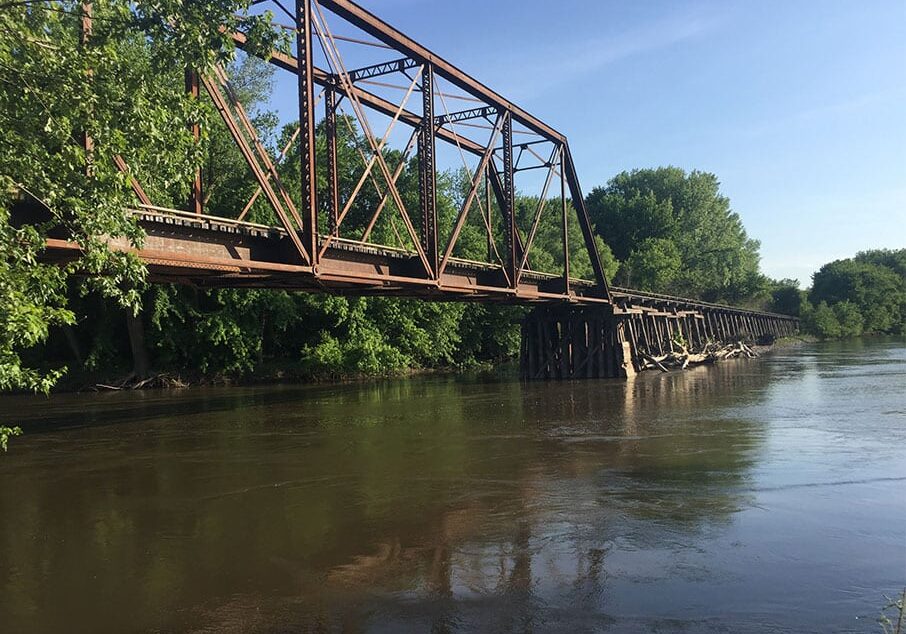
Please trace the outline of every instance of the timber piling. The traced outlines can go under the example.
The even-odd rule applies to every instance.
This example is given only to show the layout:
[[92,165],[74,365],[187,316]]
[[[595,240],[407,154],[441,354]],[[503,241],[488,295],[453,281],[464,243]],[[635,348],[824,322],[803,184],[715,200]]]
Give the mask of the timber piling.
[[748,311],[710,304],[677,303],[648,296],[634,302],[622,301],[619,305],[595,307],[567,306],[544,306],[536,308],[522,321],[522,338],[520,358],[520,375],[526,380],[561,380],[629,377],[651,365],[645,360],[666,355],[679,350],[701,350],[710,345],[743,342],[768,343],[778,338],[794,335],[798,332],[798,320],[788,316]]

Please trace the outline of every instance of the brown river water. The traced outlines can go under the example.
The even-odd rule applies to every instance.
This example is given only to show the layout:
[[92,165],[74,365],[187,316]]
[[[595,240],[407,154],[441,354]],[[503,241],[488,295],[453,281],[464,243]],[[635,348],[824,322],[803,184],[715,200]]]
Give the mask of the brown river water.
[[501,376],[430,377],[343,385],[246,387],[0,398],[0,416],[27,430],[0,459],[0,632],[570,632],[881,632],[876,620],[888,596],[906,587],[906,344],[899,338],[778,348],[764,357],[672,374],[648,373],[628,382],[617,380],[527,384]]

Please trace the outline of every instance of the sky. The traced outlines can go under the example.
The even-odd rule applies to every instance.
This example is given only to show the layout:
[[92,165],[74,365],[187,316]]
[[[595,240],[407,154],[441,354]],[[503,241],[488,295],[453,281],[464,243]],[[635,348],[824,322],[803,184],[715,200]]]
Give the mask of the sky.
[[821,264],[871,248],[906,248],[906,0],[720,0],[704,1],[524,0],[359,0],[360,4],[433,51],[567,135],[585,193],[624,170],[668,165],[714,172],[750,235],[762,242],[762,269],[771,277],[798,279],[805,287]]

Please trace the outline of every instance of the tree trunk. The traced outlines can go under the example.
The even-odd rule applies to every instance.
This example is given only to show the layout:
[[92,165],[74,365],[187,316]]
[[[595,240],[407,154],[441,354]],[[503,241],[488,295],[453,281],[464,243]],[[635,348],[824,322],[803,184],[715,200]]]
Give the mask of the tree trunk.
[[67,343],[72,353],[74,358],[80,367],[82,366],[84,362],[79,343],[73,328],[69,324],[64,324],[62,327]]
[[126,314],[126,321],[133,361],[133,372],[138,379],[147,378],[150,374],[150,365],[147,350],[145,344],[143,322],[140,315],[135,315],[132,311],[127,309]]

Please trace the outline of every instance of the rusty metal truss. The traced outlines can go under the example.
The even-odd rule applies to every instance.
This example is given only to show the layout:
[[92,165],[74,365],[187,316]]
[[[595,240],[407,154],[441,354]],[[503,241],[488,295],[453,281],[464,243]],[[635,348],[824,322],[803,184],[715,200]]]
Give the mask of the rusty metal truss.
[[[295,35],[291,51],[273,51],[267,61],[294,78],[298,123],[278,154],[266,146],[222,67],[205,76],[187,69],[184,89],[194,98],[210,98],[258,187],[241,210],[208,209],[201,172],[196,173],[185,210],[156,206],[136,178],[130,178],[138,202],[132,212],[148,236],[138,253],[148,265],[152,280],[194,284],[199,287],[267,287],[362,295],[391,295],[439,300],[498,302],[604,308],[610,316],[643,322],[645,318],[673,319],[680,316],[706,320],[709,333],[725,334],[744,325],[754,332],[763,327],[788,333],[795,325],[795,319],[608,286],[568,142],[564,135],[350,0],[296,0],[290,8],[281,0],[252,3],[270,5],[293,21],[285,27]],[[441,220],[438,208],[438,161],[443,152],[460,159],[468,174],[455,216]],[[543,271],[532,268],[532,251],[545,214],[556,214],[562,260],[559,271]],[[578,225],[592,275],[587,281],[573,276],[568,227]],[[355,184],[341,184],[340,138],[347,133],[358,139]],[[483,231],[487,254],[483,260],[467,259],[459,251],[464,229]],[[535,178],[534,207],[517,219],[517,176]],[[71,259],[79,247],[56,238],[48,241],[49,258]],[[407,168],[417,170],[418,199],[409,198],[399,185]],[[367,219],[351,225],[351,213],[372,189],[376,196],[366,209]],[[298,162],[298,181],[284,182],[279,167],[291,156]],[[373,238],[382,219],[391,226],[396,244],[380,243]],[[251,211],[262,208],[272,211],[270,224],[249,222]],[[91,13],[87,4],[81,22],[82,38],[91,36]],[[237,31],[230,35],[239,48],[246,49],[247,36]],[[129,173],[128,157],[115,156],[115,165]],[[114,249],[135,250],[123,240],[110,243]],[[364,47],[379,58],[367,60],[356,52]],[[468,104],[451,109],[450,102]]]
[[[157,255],[167,252],[169,239],[181,256],[167,269],[164,256],[153,258],[152,272],[161,278],[190,279],[201,285],[231,285],[237,282],[221,268],[231,259],[239,271],[262,264],[292,268],[297,278],[289,286],[343,292],[376,292],[450,299],[488,298],[509,301],[572,301],[610,303],[612,299],[565,136],[350,0],[295,0],[294,6],[270,0],[276,12],[290,17],[294,43],[289,51],[274,51],[267,61],[296,78],[299,125],[276,157],[268,150],[221,67],[208,75],[186,71],[186,91],[195,98],[210,98],[258,186],[241,211],[208,209],[200,170],[196,175],[185,211],[155,207],[136,178],[132,179],[143,224],[152,240],[168,225]],[[443,150],[458,155],[471,176],[455,218],[438,218],[438,156]],[[533,271],[529,257],[544,213],[559,215],[562,228],[562,271]],[[517,216],[517,173],[544,169],[543,182],[529,226],[520,226]],[[360,137],[358,178],[354,187],[341,188],[338,139],[348,131]],[[570,253],[567,235],[569,222],[578,223],[594,278],[579,285],[570,276]],[[463,230],[470,222],[484,229],[488,257],[481,261],[463,259],[459,252]],[[221,244],[192,226],[192,238],[174,235],[174,227],[189,227],[186,210],[206,227],[229,226],[234,244]],[[247,246],[262,237],[246,218],[263,200],[276,220],[269,234],[270,245]],[[350,213],[373,188],[378,200],[365,226],[350,227]],[[407,199],[399,184],[404,171],[417,165],[418,201]],[[280,166],[290,155],[297,158],[300,177],[291,190],[282,180]],[[345,47],[376,48],[381,59],[367,63],[348,59]],[[373,241],[376,225],[389,217],[397,244],[383,244]],[[404,128],[412,132],[396,154],[389,150]],[[239,48],[246,49],[246,35],[230,33]],[[188,273],[183,261],[188,253],[197,255]],[[319,165],[317,147],[326,148],[326,162]],[[116,157],[118,168],[128,172],[127,158]],[[469,102],[465,110],[448,107],[453,102]],[[285,271],[273,285],[287,286]],[[90,14],[83,29],[90,35]],[[205,278],[205,263],[214,267]],[[358,37],[341,34],[352,30]]]

